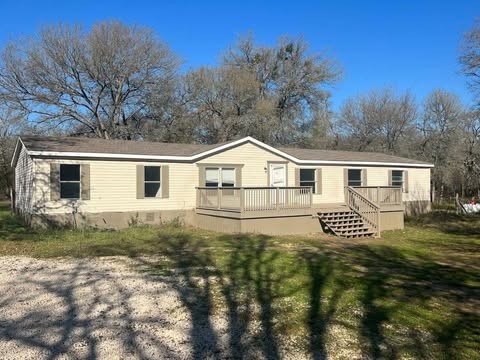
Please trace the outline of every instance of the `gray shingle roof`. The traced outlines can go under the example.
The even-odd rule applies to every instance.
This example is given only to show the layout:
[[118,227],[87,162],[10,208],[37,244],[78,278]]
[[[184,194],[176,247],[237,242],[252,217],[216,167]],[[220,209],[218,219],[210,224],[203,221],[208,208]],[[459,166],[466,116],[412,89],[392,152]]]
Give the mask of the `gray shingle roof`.
[[303,160],[313,160],[336,161],[343,162],[341,161],[356,162],[377,162],[394,163],[417,164],[428,164],[428,163],[417,160],[401,157],[381,153],[367,152],[339,151],[335,150],[304,149],[300,148],[284,148],[282,147],[277,149],[297,158]]
[[197,144],[164,143],[160,142],[133,141],[123,140],[107,140],[96,138],[72,137],[21,137],[22,141],[28,150],[35,151],[66,152],[99,153],[159,156],[190,156],[215,148],[218,144],[211,145]]
[[[228,143],[207,145],[203,144],[190,144],[151,142],[141,141],[113,140],[107,140],[96,138],[70,137],[39,137],[29,136],[20,138],[29,151],[65,152],[109,154],[125,155],[168,156],[189,157],[214,149],[219,146]],[[428,165],[428,163],[416,160],[379,153],[342,151],[310,149],[292,148],[281,147],[277,149],[300,160],[348,162],[368,162],[410,164],[423,164]]]

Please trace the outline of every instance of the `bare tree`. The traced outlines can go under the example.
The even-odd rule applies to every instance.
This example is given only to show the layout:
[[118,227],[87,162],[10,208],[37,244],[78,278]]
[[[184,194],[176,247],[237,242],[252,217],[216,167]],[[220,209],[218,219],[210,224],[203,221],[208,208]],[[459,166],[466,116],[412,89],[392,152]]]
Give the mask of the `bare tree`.
[[19,134],[25,126],[25,118],[23,113],[16,111],[10,107],[4,102],[0,100],[0,197],[10,196],[10,190],[13,185],[13,170],[10,165],[12,155],[15,142],[14,136]]
[[460,63],[464,74],[468,77],[469,85],[476,98],[477,106],[480,106],[480,19],[477,19],[472,29],[464,35],[463,41],[461,45]]
[[455,94],[439,89],[431,92],[427,97],[423,105],[423,111],[419,123],[419,128],[421,136],[420,145],[421,156],[426,160],[434,163],[435,167],[433,174],[433,181],[435,186],[439,191],[440,198],[444,198],[445,186],[452,187],[455,179],[451,174],[460,174],[454,170],[457,170],[462,162],[462,151],[459,147],[461,144],[461,126],[464,119],[464,109],[459,99]]
[[326,100],[330,97],[327,87],[335,82],[339,77],[341,73],[337,64],[332,60],[324,56],[309,53],[309,47],[303,39],[280,38],[275,47],[263,47],[255,44],[252,36],[246,36],[224,54],[223,66],[236,68],[253,75],[256,80],[258,89],[257,94],[261,108],[274,111],[267,122],[270,126],[269,137],[271,142],[297,144],[303,140],[315,123],[317,111],[322,110]]
[[341,106],[339,117],[336,123],[338,132],[350,149],[352,148],[362,151],[370,150],[387,152],[388,153],[398,153],[400,141],[413,127],[416,116],[417,108],[415,100],[411,94],[407,92],[403,94],[397,94],[390,88],[372,91],[366,95],[360,95],[349,99]]
[[79,26],[56,25],[44,28],[38,36],[21,41],[11,42],[3,51],[0,69],[0,92],[6,98],[10,105],[27,113],[31,121],[44,124],[93,134],[105,138],[131,138],[139,133],[145,121],[148,94],[159,89],[170,90],[169,84],[174,78],[178,64],[178,60],[164,43],[158,41],[150,29],[136,26],[130,26],[113,21],[95,24],[90,31],[86,32]]

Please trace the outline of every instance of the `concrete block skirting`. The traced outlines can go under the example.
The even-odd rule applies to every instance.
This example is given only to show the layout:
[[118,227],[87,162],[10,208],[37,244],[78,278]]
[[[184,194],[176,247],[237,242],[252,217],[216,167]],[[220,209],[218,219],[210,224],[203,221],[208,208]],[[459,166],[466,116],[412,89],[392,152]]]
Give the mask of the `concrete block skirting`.
[[195,225],[195,214],[193,210],[170,210],[168,211],[142,211],[120,212],[87,213],[65,214],[36,214],[30,216],[32,226],[37,227],[77,227],[82,228],[87,227],[91,227],[103,229],[119,229],[137,225],[160,225],[171,222],[177,222],[182,225]]
[[91,213],[35,215],[31,216],[31,224],[35,227],[76,227],[80,228],[89,227],[104,229],[119,229],[137,225],[160,225],[171,222],[177,222],[181,224],[224,233],[259,233],[276,235],[287,234],[301,234],[322,232],[318,219],[313,218],[311,214],[307,215],[248,218],[244,219],[221,216],[198,214],[193,210],[180,210],[176,211],[152,211]]
[[431,211],[431,202],[428,200],[419,200],[417,201],[408,201],[404,202],[405,206],[405,214],[408,216],[414,216],[426,213]]

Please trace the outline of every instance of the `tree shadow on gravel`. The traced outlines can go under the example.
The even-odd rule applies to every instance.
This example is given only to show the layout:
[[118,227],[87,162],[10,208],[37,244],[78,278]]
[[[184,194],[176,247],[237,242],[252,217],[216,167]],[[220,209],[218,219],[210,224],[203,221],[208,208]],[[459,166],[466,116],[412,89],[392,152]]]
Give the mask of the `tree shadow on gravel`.
[[[175,236],[160,237],[159,241],[164,242],[162,254],[166,259],[155,263],[144,263],[147,271],[159,274],[175,275],[172,281],[189,313],[192,321],[191,336],[194,358],[222,358],[226,356],[239,359],[243,358],[260,357],[268,359],[278,359],[282,357],[279,346],[279,333],[282,329],[277,328],[275,318],[281,316],[274,303],[293,294],[297,290],[296,286],[285,288],[284,284],[295,275],[296,266],[286,266],[280,262],[279,252],[270,248],[271,237],[245,235],[225,236],[220,239],[228,244],[225,249],[210,249],[207,242],[192,238],[186,234]],[[218,334],[211,323],[216,319],[225,318],[226,314],[225,334]],[[222,254],[212,253],[221,250]],[[228,340],[219,341],[219,337]]]
[[[152,359],[161,354],[173,359],[178,358],[174,349],[143,329],[143,327],[165,323],[163,316],[140,319],[131,317],[134,313],[130,303],[134,294],[123,286],[122,282],[103,271],[92,271],[92,267],[87,265],[89,259],[84,259],[76,263],[75,268],[52,274],[51,279],[36,279],[36,273],[44,270],[44,266],[32,263],[16,280],[20,287],[28,286],[33,289],[33,293],[21,292],[1,295],[2,310],[0,317],[0,342],[7,343],[15,342],[23,348],[36,353],[38,358],[47,359],[55,359],[66,356],[74,358],[93,359],[113,355],[109,353],[99,354],[99,344],[106,338],[113,340],[120,340],[121,346],[109,349],[119,356],[126,356],[138,359]],[[27,304],[40,299],[45,299],[37,304],[34,310],[20,311],[20,315],[10,314],[20,304]],[[85,299],[81,292],[86,287],[90,287],[88,303],[83,303]],[[21,358],[23,354],[20,350],[19,354],[8,354],[11,356]],[[108,292],[104,289],[108,281]]]

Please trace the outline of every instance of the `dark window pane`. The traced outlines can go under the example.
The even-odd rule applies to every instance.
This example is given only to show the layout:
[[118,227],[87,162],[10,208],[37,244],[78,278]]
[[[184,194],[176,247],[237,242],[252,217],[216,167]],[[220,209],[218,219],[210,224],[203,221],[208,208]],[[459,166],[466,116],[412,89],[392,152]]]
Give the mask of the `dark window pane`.
[[361,176],[361,169],[348,169],[348,186],[360,186],[362,185]]
[[60,164],[60,181],[80,181],[80,165],[62,164]]
[[208,187],[218,187],[218,182],[212,181],[206,181],[205,186]]
[[144,167],[145,175],[145,181],[160,181],[160,167],[158,166],[146,166]]
[[74,182],[70,183],[66,182],[64,182],[60,184],[60,197],[66,199],[79,199],[80,197],[80,183],[78,182]]
[[300,182],[306,181],[310,181],[314,182],[315,180],[315,169],[300,169]]
[[156,182],[157,183],[145,183],[145,197],[157,197],[160,187],[160,183]]

